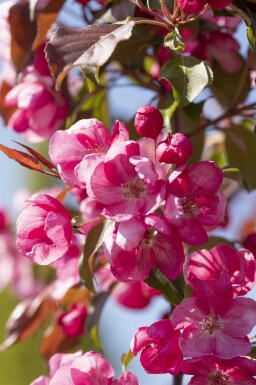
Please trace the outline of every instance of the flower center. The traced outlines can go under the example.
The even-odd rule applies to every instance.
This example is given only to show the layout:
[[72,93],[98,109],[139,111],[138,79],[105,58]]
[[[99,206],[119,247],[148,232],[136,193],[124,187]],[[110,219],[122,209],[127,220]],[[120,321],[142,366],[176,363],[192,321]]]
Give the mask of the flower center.
[[183,210],[184,214],[189,217],[195,217],[198,212],[198,208],[196,204],[196,201],[192,199],[189,197],[184,197],[181,199],[181,203]]
[[138,176],[130,181],[122,184],[122,186],[124,190],[123,194],[124,198],[139,199],[144,191],[145,191],[145,187],[143,182]]
[[216,370],[216,371],[208,376],[209,385],[229,385],[230,383],[230,376],[224,372],[220,370]]
[[204,320],[200,325],[202,331],[206,331],[210,334],[208,335],[213,335],[214,331],[220,329],[220,322],[218,317],[217,316],[209,315]]

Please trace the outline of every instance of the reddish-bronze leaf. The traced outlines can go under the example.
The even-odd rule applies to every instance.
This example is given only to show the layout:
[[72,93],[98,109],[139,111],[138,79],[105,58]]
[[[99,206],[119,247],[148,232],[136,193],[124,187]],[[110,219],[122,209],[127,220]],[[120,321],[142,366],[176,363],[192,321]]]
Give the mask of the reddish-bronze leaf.
[[55,169],[55,166],[48,160],[42,155],[35,150],[31,148],[28,146],[16,141],[13,141],[24,148],[37,159],[41,163],[49,169],[51,169],[49,170]]
[[63,333],[57,323],[55,325],[49,328],[46,332],[41,343],[40,347],[40,351],[42,355],[45,359],[49,359],[50,358],[56,353],[61,353],[69,351],[72,348],[79,342],[80,338],[72,338],[68,337]]
[[80,303],[84,303],[87,307],[89,306],[91,302],[92,296],[88,289],[86,288],[82,285],[76,285],[68,290],[64,297],[60,300],[60,304],[65,307],[69,307],[73,304]]
[[34,157],[24,152],[22,152],[18,150],[10,148],[7,147],[2,144],[0,144],[0,151],[1,151],[10,158],[14,160],[23,166],[30,169],[45,173],[42,167],[37,158]]
[[9,20],[11,36],[11,54],[12,60],[16,67],[19,72],[29,61],[30,52],[33,42],[36,36],[37,30],[36,20],[30,21],[29,3],[19,3],[14,5],[10,8],[9,15]]
[[71,186],[66,186],[56,197],[56,199],[62,203],[63,203],[68,193],[72,188]]
[[5,80],[3,80],[0,86],[0,113],[3,119],[5,124],[8,124],[9,119],[16,109],[16,106],[8,107],[5,106],[4,102],[6,94],[12,89],[12,86],[8,84]]
[[46,6],[46,7],[38,12],[37,13],[37,34],[35,39],[33,43],[32,49],[35,50],[43,43],[46,35],[48,31],[51,26],[55,21],[57,17],[59,12],[65,1],[66,0],[50,0],[50,1]]
[[40,327],[47,317],[49,313],[55,309],[55,304],[51,298],[43,293],[37,297],[33,300],[28,300],[24,301],[17,306],[12,313],[7,323],[6,328],[6,338],[4,342],[0,345],[0,352],[8,348],[18,341],[27,339]]
[[57,86],[59,87],[63,79],[70,70],[75,66],[96,68],[106,63],[111,56],[119,42],[127,40],[131,37],[132,31],[134,25],[133,21],[126,24],[111,24],[91,25],[82,29],[76,30],[64,27],[59,28],[53,35],[46,47],[46,55],[52,75],[57,79]]

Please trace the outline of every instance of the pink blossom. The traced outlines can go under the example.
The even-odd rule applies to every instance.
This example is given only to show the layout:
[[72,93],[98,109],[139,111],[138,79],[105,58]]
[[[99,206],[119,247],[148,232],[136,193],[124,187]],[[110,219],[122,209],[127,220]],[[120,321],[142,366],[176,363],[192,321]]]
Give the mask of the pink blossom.
[[132,282],[141,281],[147,278],[150,272],[155,266],[170,279],[175,279],[181,273],[184,260],[184,253],[182,243],[170,226],[160,216],[153,215],[146,218],[145,221],[135,218],[129,221],[123,222],[118,225],[112,235],[107,239],[103,245],[105,254],[110,263],[112,272],[117,279],[126,282]]
[[193,279],[196,278],[203,281],[211,281],[215,282],[220,276],[222,274],[226,274],[230,277],[235,295],[244,295],[253,287],[256,279],[256,269],[254,257],[252,253],[245,249],[236,250],[227,244],[219,244],[210,250],[205,249],[195,252],[191,255],[188,263],[187,276],[191,284],[193,284]]
[[217,226],[222,220],[224,216],[226,207],[226,199],[223,194],[219,189],[223,179],[222,170],[213,162],[203,161],[193,164],[192,166],[179,169],[171,174],[167,191],[166,201],[164,209],[164,213],[166,218],[172,225],[176,227],[177,232],[181,239],[185,242],[192,245],[202,244],[208,241],[208,237],[206,232],[207,228],[212,228]]
[[209,0],[211,1],[203,0],[179,0],[178,3],[179,7],[184,11],[189,14],[197,13],[201,11],[204,6],[208,3],[211,7],[213,9],[221,9],[225,8],[229,3],[230,5],[231,0]]
[[193,297],[184,299],[174,310],[172,316],[172,322],[175,328],[184,328],[183,332],[180,339],[180,347],[184,356],[196,358],[209,354],[213,354],[222,359],[229,359],[239,355],[246,355],[251,349],[251,344],[247,335],[255,325],[256,321],[256,302],[248,298],[233,298],[233,292],[229,277],[222,275],[220,279],[216,282],[214,286],[210,286],[202,282],[197,282],[197,286]]
[[142,350],[140,358],[140,361],[147,373],[157,374],[162,373],[168,373],[176,375],[179,373],[183,357],[179,347],[180,332],[174,329],[170,320],[161,320],[148,327],[140,327],[131,342],[131,350],[135,356]]
[[21,254],[31,259],[38,264],[45,265],[49,264],[64,256],[68,249],[72,238],[72,233],[71,218],[69,213],[59,201],[49,195],[43,194],[35,194],[29,199],[30,205],[19,215],[17,222],[17,233],[18,237],[17,244],[19,250]]
[[134,125],[137,132],[140,136],[156,139],[160,133],[163,127],[163,119],[162,115],[158,109],[152,106],[141,106],[137,111],[134,122]]
[[251,251],[254,256],[255,259],[256,257],[256,234],[255,232],[250,234],[244,239],[243,244],[243,246],[247,249]]
[[87,315],[87,311],[86,307],[82,304],[78,303],[79,304],[73,304],[69,310],[61,312],[58,319],[58,324],[63,332],[63,333],[69,337],[77,337],[81,335],[85,332],[85,320]]
[[87,185],[88,195],[98,200],[104,207],[102,214],[107,218],[117,221],[126,221],[138,215],[144,215],[156,209],[161,201],[163,189],[163,181],[159,180],[158,175],[155,170],[153,162],[148,158],[140,156],[138,143],[131,141],[116,141],[110,148],[106,155],[104,162],[98,162],[93,156],[87,163],[87,169],[94,168],[94,172],[86,182]]
[[130,372],[126,372],[114,380],[113,378],[115,373],[112,367],[106,359],[101,354],[91,351],[82,354],[80,350],[79,352],[71,354],[56,354],[49,360],[50,372],[50,377],[41,376],[30,385],[79,385],[83,384],[90,385],[139,385],[137,377]]
[[[194,39],[190,37],[186,43],[186,51],[202,60],[208,60],[211,64],[215,61],[219,63],[222,68],[228,73],[234,73],[240,70],[242,66],[242,63],[238,53],[239,53],[239,44],[229,33],[220,31],[213,31],[206,31],[200,32]],[[183,31],[183,35],[186,34],[193,36],[194,32],[191,29]]]
[[158,161],[171,164],[175,164],[181,166],[185,164],[192,153],[193,149],[190,140],[186,138],[186,136],[180,133],[177,133],[172,135],[168,135],[167,139],[159,143],[156,150],[156,154]]
[[123,306],[127,308],[136,309],[142,309],[148,306],[152,299],[152,298],[161,294],[159,291],[152,288],[142,281],[138,282],[126,283],[122,282],[118,282],[111,272],[110,268],[108,264],[106,264],[98,270],[95,275],[97,283],[99,288],[104,291],[108,291],[110,287],[113,283],[117,283],[111,293],[112,296],[118,304]]
[[34,66],[31,66],[26,69],[21,78],[19,83],[5,96],[5,105],[8,107],[13,106],[17,107],[16,111],[10,117],[8,124],[13,130],[23,135],[25,139],[31,142],[39,142],[48,138],[58,129],[59,129],[66,119],[68,110],[68,103],[66,97],[62,93],[55,90],[54,85],[54,79],[50,76],[44,76],[39,73]]
[[256,360],[245,357],[237,357],[227,360],[223,360],[213,356],[205,356],[197,359],[190,359],[183,362],[181,370],[186,374],[194,375],[194,376],[187,385],[191,385],[252,385],[256,385],[256,379],[252,377],[256,375]]
[[80,283],[79,264],[79,260],[81,252],[79,244],[77,237],[73,235],[71,243],[67,251],[64,256],[50,265],[56,269],[56,278],[52,284],[51,289],[51,293],[52,297],[56,300],[62,299],[68,290],[72,287]]
[[[117,120],[114,127],[112,136],[107,128],[98,119],[84,119],[79,121],[65,131],[58,131],[51,137],[49,148],[49,154],[52,161],[57,167],[61,177],[67,184],[85,189],[86,186],[84,174],[88,173],[90,175],[93,170],[88,170],[86,166],[82,161],[87,159],[92,154],[101,161],[108,150],[112,142],[118,137],[125,139],[123,140],[128,140],[128,132],[126,126]],[[77,176],[79,170],[79,180]]]

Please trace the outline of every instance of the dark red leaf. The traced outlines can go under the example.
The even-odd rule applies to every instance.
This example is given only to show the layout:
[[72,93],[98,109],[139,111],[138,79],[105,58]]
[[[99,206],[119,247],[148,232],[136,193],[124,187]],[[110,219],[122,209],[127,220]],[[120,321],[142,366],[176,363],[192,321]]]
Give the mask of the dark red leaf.
[[75,66],[95,68],[106,63],[111,56],[119,42],[130,39],[134,23],[131,22],[126,24],[109,24],[91,25],[82,29],[76,30],[64,27],[59,28],[53,35],[46,47],[46,55],[52,75],[57,79],[57,85],[60,86],[61,82],[68,72]]
[[9,148],[8,147],[3,145],[4,144],[0,144],[0,151],[1,151],[10,158],[14,160],[23,166],[30,169],[45,173],[42,167],[37,158],[34,157],[24,152],[19,151],[15,149]]
[[31,154],[36,158],[37,158],[40,163],[41,163],[49,169],[51,170],[56,168],[55,167],[55,166],[42,155],[35,150],[19,142],[15,141],[14,142],[26,149]]

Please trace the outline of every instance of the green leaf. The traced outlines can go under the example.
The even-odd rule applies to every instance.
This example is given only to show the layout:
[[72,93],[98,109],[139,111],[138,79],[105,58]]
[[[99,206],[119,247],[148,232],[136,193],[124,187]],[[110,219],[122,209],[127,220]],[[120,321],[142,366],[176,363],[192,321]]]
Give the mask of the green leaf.
[[246,128],[242,126],[232,126],[231,128],[225,130],[226,140],[225,142],[228,159],[230,167],[239,169],[241,173],[246,188],[250,191],[256,188],[256,175],[254,167],[256,163],[256,137],[251,131]]
[[235,0],[234,3],[233,3],[237,12],[244,20],[248,27],[247,32],[248,42],[249,40],[250,45],[253,50],[256,50],[256,6],[255,1]]
[[94,293],[96,292],[94,287],[93,278],[93,262],[94,256],[106,238],[113,229],[114,225],[115,225],[113,221],[108,221],[104,222],[102,221],[92,229],[89,233],[86,238],[83,255],[80,261],[79,268],[81,278],[86,287],[92,292]]
[[227,169],[223,169],[223,175],[224,177],[232,180],[237,181],[241,183],[241,174],[238,168],[225,168]]
[[89,92],[90,92],[94,91],[97,87],[99,83],[98,71],[98,67],[94,68],[94,67],[83,66],[85,67],[81,67],[81,69],[86,78],[86,80]]
[[161,291],[170,303],[175,306],[179,304],[184,298],[184,280],[183,275],[181,275],[177,278],[175,280],[171,281],[162,273],[156,268],[155,268],[150,272],[149,276],[145,281],[149,286],[158,290]]
[[253,346],[252,350],[251,351],[248,355],[253,358],[255,359],[256,357],[256,346]]
[[179,32],[178,28],[174,28],[176,29],[168,34],[167,35],[164,40],[164,46],[169,48],[179,54],[181,54],[184,50],[185,46],[182,40],[182,38]]
[[121,364],[123,372],[125,372],[129,364],[134,357],[135,357],[131,351],[130,349],[127,353],[122,354],[121,359]]
[[184,56],[186,57],[177,58],[177,59],[167,61],[161,69],[160,74],[160,79],[166,79],[172,85],[174,98],[181,106],[185,106],[192,102],[200,93],[204,88],[212,83],[213,79],[213,74],[211,69],[206,61],[201,61],[197,58]]
[[248,27],[247,32],[248,42],[249,40],[250,45],[253,50],[256,50],[256,31],[255,24],[253,24],[253,26]]

